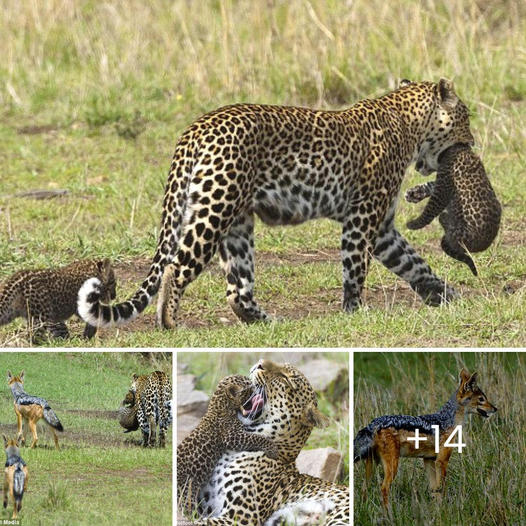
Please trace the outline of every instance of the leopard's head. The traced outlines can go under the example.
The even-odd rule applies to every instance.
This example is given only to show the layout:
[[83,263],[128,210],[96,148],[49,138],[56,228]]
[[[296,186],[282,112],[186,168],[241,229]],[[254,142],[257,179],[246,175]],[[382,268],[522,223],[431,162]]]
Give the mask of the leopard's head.
[[[416,169],[423,175],[428,175],[437,170],[438,166],[438,159],[441,153],[454,144],[464,144],[473,146],[474,139],[470,129],[469,118],[469,111],[466,105],[456,94],[452,82],[443,78],[436,84],[432,85],[434,104],[434,109],[428,123],[425,137],[419,148],[416,164]],[[412,90],[413,83],[404,84],[403,89]]]
[[293,461],[304,445],[314,427],[325,427],[329,422],[328,418],[318,410],[316,394],[307,379],[300,371],[290,364],[276,364],[268,360],[260,360],[250,370],[250,378],[254,387],[254,393],[248,402],[244,404],[242,421],[248,430],[265,435],[277,443],[280,453],[280,457]]

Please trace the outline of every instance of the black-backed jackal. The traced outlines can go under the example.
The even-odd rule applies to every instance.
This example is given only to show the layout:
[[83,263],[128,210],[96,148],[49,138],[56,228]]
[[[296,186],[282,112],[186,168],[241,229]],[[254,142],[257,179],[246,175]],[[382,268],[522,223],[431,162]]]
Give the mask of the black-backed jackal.
[[7,376],[8,384],[11,389],[14,399],[14,408],[17,418],[17,440],[21,439],[21,443],[25,443],[25,438],[22,428],[23,420],[27,420],[33,439],[31,449],[36,446],[38,439],[36,424],[42,418],[48,425],[52,432],[56,448],[59,449],[58,438],[55,429],[59,431],[63,431],[63,427],[58,418],[45,399],[26,393],[23,388],[24,372],[23,370],[19,376],[13,376],[10,371],[7,371]]
[[24,491],[27,489],[28,471],[26,464],[20,455],[17,439],[8,439],[4,434],[3,436],[6,455],[5,472],[3,488],[3,505],[6,509],[9,495],[13,501],[13,513],[12,518],[17,518],[17,514],[21,509],[21,505]]
[[[383,463],[384,477],[381,489],[383,504],[387,508],[390,487],[396,475],[400,457],[422,458],[428,478],[432,494],[440,499],[444,492],[447,467],[453,448],[458,444],[445,445],[449,437],[453,435],[456,427],[463,424],[468,414],[473,413],[486,418],[497,411],[476,383],[477,373],[471,375],[463,368],[460,373],[460,384],[449,400],[436,413],[418,416],[400,415],[387,415],[376,418],[358,432],[354,440],[354,463],[366,459],[366,483],[368,484],[373,474],[375,461]],[[419,437],[423,442],[415,441],[415,436]],[[438,439],[435,435],[438,430]]]

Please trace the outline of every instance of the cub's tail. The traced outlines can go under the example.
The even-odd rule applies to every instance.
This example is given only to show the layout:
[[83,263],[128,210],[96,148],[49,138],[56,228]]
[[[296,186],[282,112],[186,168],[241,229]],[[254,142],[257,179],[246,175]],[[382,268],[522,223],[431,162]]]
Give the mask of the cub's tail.
[[367,427],[365,427],[358,432],[354,440],[354,463],[364,459],[371,455],[373,442],[373,433],[371,429]]
[[57,430],[62,432],[64,430],[62,425],[54,411],[53,411],[49,405],[45,407],[44,408],[43,413],[44,419],[50,426]]
[[22,469],[22,465],[19,461],[16,466],[13,477],[13,493],[15,504],[17,511],[21,511],[21,505],[23,496],[25,480],[25,474]]

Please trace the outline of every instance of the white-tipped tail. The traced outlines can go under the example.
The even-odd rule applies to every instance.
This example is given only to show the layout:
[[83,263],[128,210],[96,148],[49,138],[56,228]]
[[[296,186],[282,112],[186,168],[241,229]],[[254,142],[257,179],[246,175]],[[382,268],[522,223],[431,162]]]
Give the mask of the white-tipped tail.
[[102,282],[97,278],[90,278],[84,282],[80,289],[78,294],[77,307],[79,316],[86,322],[95,327],[104,328],[123,325],[128,323],[135,319],[140,313],[137,309],[131,302],[127,302],[128,311],[126,312],[126,316],[121,316],[116,306],[106,305],[101,303],[101,290]]

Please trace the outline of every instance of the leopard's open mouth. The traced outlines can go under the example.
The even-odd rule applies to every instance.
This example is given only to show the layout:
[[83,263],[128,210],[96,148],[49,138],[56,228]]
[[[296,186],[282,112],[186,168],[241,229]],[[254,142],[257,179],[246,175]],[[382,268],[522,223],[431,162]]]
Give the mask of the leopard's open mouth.
[[242,415],[250,420],[255,420],[260,417],[264,408],[267,399],[264,386],[257,386],[249,399],[245,402],[241,408]]

